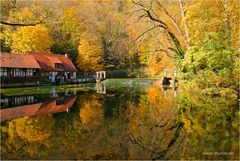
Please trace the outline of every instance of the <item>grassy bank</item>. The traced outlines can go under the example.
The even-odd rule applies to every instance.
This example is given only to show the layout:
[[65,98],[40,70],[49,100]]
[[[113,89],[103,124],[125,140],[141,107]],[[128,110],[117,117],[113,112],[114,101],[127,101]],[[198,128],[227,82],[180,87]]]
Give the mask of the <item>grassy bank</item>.
[[86,85],[83,84],[67,85],[50,86],[52,85],[41,86],[33,87],[23,87],[11,88],[7,88],[1,89],[1,93],[8,96],[19,95],[41,94],[45,94],[55,92],[64,92],[69,91],[67,92],[76,91],[84,91],[93,90],[94,88],[94,84],[90,84],[90,83]]
[[[21,95],[40,94],[45,94],[55,92],[60,92],[86,91],[95,90],[95,83],[85,83],[83,84],[63,85],[47,85],[43,86],[27,87],[6,88],[1,89],[1,93],[4,95],[10,96],[17,95]],[[123,87],[136,86],[138,89],[140,85],[141,86],[151,85],[157,79],[145,79],[141,78],[136,79],[130,78],[119,78],[115,79],[107,79],[101,83],[107,86],[107,89],[113,89]]]

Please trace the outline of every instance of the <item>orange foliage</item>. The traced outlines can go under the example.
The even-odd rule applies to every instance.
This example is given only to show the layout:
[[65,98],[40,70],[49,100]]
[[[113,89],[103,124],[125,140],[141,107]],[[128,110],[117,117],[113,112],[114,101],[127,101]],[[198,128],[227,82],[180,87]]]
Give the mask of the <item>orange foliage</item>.
[[174,66],[174,64],[172,60],[164,53],[161,53],[157,52],[152,54],[151,54],[148,61],[148,67],[150,68],[150,72],[154,75],[158,75],[166,68],[173,68]]

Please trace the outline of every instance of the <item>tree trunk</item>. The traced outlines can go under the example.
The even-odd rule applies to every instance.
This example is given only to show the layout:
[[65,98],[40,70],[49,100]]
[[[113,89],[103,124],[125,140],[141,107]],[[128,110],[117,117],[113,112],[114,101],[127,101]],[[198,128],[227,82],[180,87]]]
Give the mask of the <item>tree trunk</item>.
[[[189,36],[187,22],[184,22],[184,28],[185,34],[186,44],[188,48],[190,45],[188,41],[189,40]],[[183,20],[185,17],[185,13],[184,12],[182,0],[179,0],[179,7],[181,12],[181,16]]]
[[[225,23],[226,29],[226,33],[228,42],[228,46],[230,50],[231,51],[232,51],[232,47],[231,34],[231,28],[230,23],[229,16],[227,12],[227,4],[228,0],[223,0],[224,10]],[[229,59],[230,67],[230,76],[232,76],[232,67],[231,63],[233,63],[233,59],[232,52]]]
[[170,14],[164,6],[158,1],[156,1],[158,5],[162,8],[165,13],[169,18],[174,25],[177,30],[183,38],[184,41],[187,47],[189,46],[189,44],[187,40],[188,37],[185,37],[180,28],[178,24],[177,23],[177,22]]
[[232,42],[231,44],[231,30],[229,16],[227,13],[227,0],[224,0],[224,15],[225,19],[226,31],[228,39],[228,44],[231,49]]

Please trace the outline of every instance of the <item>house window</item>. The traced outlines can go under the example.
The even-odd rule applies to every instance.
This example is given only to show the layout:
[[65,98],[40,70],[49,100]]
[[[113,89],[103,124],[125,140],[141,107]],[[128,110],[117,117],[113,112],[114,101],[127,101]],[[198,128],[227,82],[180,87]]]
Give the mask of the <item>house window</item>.
[[62,69],[63,65],[60,63],[55,63],[55,69]]
[[32,76],[33,74],[33,69],[27,69],[26,74],[26,76]]
[[7,76],[7,68],[0,68],[0,76]]
[[26,69],[19,69],[20,73],[19,71],[19,76],[25,76],[26,74]]
[[7,75],[10,76],[14,76],[14,69],[8,68],[7,71]]
[[66,77],[71,78],[71,73],[66,74],[69,75]]
[[17,67],[17,69],[14,69],[13,73],[14,71],[14,76],[19,76],[20,75],[20,71]]

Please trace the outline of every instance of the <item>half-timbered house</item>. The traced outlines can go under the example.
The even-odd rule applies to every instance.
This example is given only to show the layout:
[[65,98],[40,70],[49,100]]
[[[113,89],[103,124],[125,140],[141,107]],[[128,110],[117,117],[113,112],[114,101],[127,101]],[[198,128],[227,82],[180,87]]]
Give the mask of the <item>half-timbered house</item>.
[[70,82],[76,78],[76,73],[77,71],[74,65],[67,55],[52,54],[46,53],[34,53],[20,54],[4,53],[0,53],[0,59],[1,57],[0,66],[0,74],[1,86],[11,86],[32,85],[36,85],[40,83],[40,78],[44,77],[48,79],[48,82],[53,83],[59,83]]

